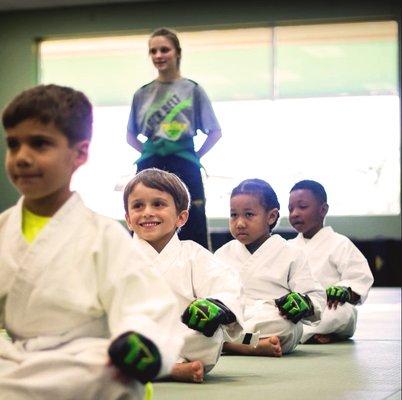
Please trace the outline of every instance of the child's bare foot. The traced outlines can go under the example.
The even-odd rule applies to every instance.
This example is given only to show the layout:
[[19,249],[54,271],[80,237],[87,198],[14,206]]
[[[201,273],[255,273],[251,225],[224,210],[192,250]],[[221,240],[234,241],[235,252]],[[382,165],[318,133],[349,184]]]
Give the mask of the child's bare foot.
[[223,348],[224,351],[229,354],[235,354],[251,356],[261,356],[282,357],[282,351],[280,341],[277,336],[272,336],[267,338],[259,339],[258,346],[254,347],[250,346],[250,345],[225,342]]
[[321,344],[327,344],[332,343],[340,341],[339,340],[338,336],[334,334],[315,334],[312,338],[312,343]]
[[282,356],[282,351],[280,341],[278,337],[276,336],[273,336],[265,338],[259,340],[258,344],[254,350],[255,351],[255,355],[263,356],[280,357]]
[[203,382],[204,376],[204,367],[201,361],[197,361],[177,363],[173,367],[171,375],[172,379],[177,381],[188,382],[199,383]]

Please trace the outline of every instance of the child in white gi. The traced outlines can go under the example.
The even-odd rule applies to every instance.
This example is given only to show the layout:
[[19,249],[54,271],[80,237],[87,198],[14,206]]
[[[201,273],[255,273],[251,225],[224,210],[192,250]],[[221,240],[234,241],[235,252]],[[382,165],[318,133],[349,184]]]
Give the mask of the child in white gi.
[[373,277],[366,259],[353,243],[346,236],[336,233],[330,226],[324,227],[324,220],[328,211],[327,196],[324,188],[320,183],[310,180],[304,180],[295,184],[290,191],[289,204],[289,222],[299,233],[296,238],[288,241],[293,245],[305,250],[313,275],[319,280],[326,290],[327,296],[327,306],[323,313],[321,321],[318,325],[304,327],[301,342],[318,343],[323,344],[346,339],[352,336],[355,332],[357,317],[357,311],[355,306],[364,302],[373,283]]
[[160,271],[176,294],[182,315],[182,322],[179,327],[185,333],[185,342],[177,362],[171,373],[171,378],[179,381],[202,382],[205,373],[210,371],[216,363],[220,355],[223,343],[227,335],[235,336],[241,334],[242,309],[241,302],[241,286],[237,275],[224,264],[215,259],[212,253],[194,241],[188,240],[180,241],[176,232],[187,222],[190,196],[184,183],[174,174],[154,168],[142,170],[127,184],[124,194],[124,201],[127,225],[134,234],[133,238],[136,248],[149,260],[149,267]]
[[[230,232],[235,239],[227,243],[215,252],[216,257],[225,260],[239,272],[244,288],[246,305],[245,312],[244,334],[241,341],[234,343],[225,343],[224,348],[225,352],[246,355],[270,356],[279,357],[294,350],[302,335],[302,324],[308,324],[319,320],[325,301],[325,294],[321,286],[312,277],[303,252],[288,245],[286,240],[278,235],[270,235],[278,220],[280,206],[274,191],[268,183],[259,179],[249,179],[240,183],[231,193],[230,206]],[[249,345],[251,339],[260,336],[255,346]]]
[[[143,383],[169,373],[182,344],[182,338],[177,328],[177,303],[172,292],[162,277],[145,267],[134,247],[129,234],[118,222],[96,214],[84,205],[79,195],[69,190],[72,174],[87,160],[92,130],[92,106],[84,94],[67,87],[52,85],[39,85],[20,94],[7,106],[1,117],[6,133],[6,167],[10,180],[22,195],[17,204],[0,214],[0,328],[5,327],[11,340],[0,337],[0,400],[56,399],[105,400],[143,398]],[[116,379],[120,375],[125,379]]]

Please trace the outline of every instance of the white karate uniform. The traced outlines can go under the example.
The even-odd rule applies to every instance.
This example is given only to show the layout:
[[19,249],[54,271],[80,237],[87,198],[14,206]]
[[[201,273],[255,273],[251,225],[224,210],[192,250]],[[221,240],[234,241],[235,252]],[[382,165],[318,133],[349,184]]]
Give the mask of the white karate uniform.
[[[225,261],[239,272],[244,289],[245,301],[245,316],[244,333],[259,333],[260,338],[275,336],[279,337],[283,353],[288,353],[294,350],[299,342],[302,332],[302,324],[311,324],[320,320],[321,312],[325,304],[325,293],[322,287],[312,276],[303,252],[288,245],[287,241],[280,236],[275,234],[266,240],[252,255],[244,245],[236,240],[228,242],[215,252],[215,256]],[[314,315],[302,320],[295,324],[281,316],[274,300],[287,294],[292,291],[307,294],[310,298],[314,307]]]
[[[362,304],[366,299],[374,280],[366,259],[349,238],[333,231],[332,227],[328,226],[323,228],[310,239],[305,239],[301,233],[294,239],[289,240],[290,244],[302,249],[307,256],[313,274],[325,289],[331,286],[340,286],[349,287],[361,297],[358,304]],[[317,333],[326,334],[334,333],[345,339],[350,337],[355,333],[357,318],[357,311],[355,306],[348,302],[334,309],[325,308],[320,324],[313,327],[304,327],[301,342],[305,342]]]
[[0,337],[0,400],[50,399],[65,400],[84,400],[143,399],[143,385],[137,382],[124,384],[112,378],[113,368],[106,366],[108,359],[107,351],[111,339],[125,332],[135,330],[153,341],[158,347],[162,356],[162,375],[168,375],[182,345],[182,338],[176,327],[178,323],[176,299],[163,278],[148,268],[134,248],[129,234],[118,222],[96,214],[84,206],[78,194],[74,193],[52,218],[30,245],[26,242],[21,231],[22,199],[14,206],[0,215],[0,317],[0,327],[5,326],[13,342]]
[[212,337],[206,337],[201,333],[187,327],[184,323],[180,322],[180,328],[185,336],[185,342],[177,362],[200,360],[203,364],[206,372],[210,371],[218,361],[224,341],[233,340],[242,332],[243,306],[241,302],[241,285],[238,275],[223,263],[217,260],[212,253],[194,241],[188,240],[181,241],[176,233],[159,254],[148,242],[135,235],[133,237],[136,248],[147,259],[150,266],[158,270],[165,278],[176,295],[179,305],[179,316],[184,312],[191,302],[198,298],[211,298],[219,300],[227,306],[236,316],[237,322],[223,326],[221,325]]

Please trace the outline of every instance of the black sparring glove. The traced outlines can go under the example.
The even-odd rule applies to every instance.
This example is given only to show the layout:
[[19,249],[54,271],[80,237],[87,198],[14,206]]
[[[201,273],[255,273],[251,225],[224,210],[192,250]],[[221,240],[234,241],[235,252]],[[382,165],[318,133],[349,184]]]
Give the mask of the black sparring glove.
[[291,292],[275,300],[276,305],[279,309],[281,314],[285,316],[294,323],[298,322],[302,319],[314,314],[314,308],[312,303],[308,295],[303,295],[297,292]]
[[350,287],[338,286],[331,286],[326,289],[327,301],[332,303],[337,301],[338,302],[342,304],[346,302],[351,302],[352,295],[351,293],[351,289]]
[[226,325],[236,321],[235,315],[221,302],[215,299],[208,298],[206,299],[198,299],[192,302],[185,310],[181,317],[182,322],[190,328],[198,331],[204,334],[205,336],[210,337],[214,334],[220,324]]
[[158,349],[154,343],[139,333],[133,332],[127,332],[116,338],[110,345],[108,352],[113,365],[115,366],[126,376],[137,380],[144,384],[147,382],[152,381],[158,374],[161,368],[161,357]]

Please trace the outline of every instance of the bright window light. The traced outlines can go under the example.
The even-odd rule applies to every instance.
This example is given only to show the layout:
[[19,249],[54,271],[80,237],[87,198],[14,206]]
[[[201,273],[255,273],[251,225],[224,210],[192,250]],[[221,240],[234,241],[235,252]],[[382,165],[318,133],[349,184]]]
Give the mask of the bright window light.
[[[268,28],[255,28],[193,32],[179,32],[183,50],[182,75],[200,82],[210,96],[223,132],[223,138],[202,160],[209,218],[228,218],[229,191],[243,179],[256,177],[268,180],[278,194],[282,210],[281,215],[286,216],[289,188],[300,179],[315,179],[324,184],[328,193],[331,215],[398,215],[400,211],[400,126],[399,95],[397,89],[397,26],[394,21]],[[147,34],[118,37],[43,41],[40,46],[41,82],[68,85],[85,92],[94,104],[94,134],[88,163],[76,172],[72,187],[80,192],[88,206],[99,212],[123,220],[122,188],[135,173],[134,162],[140,155],[126,143],[126,129],[132,95],[136,89],[153,79],[155,73],[147,56]],[[201,133],[196,139],[196,147],[203,137]]]

